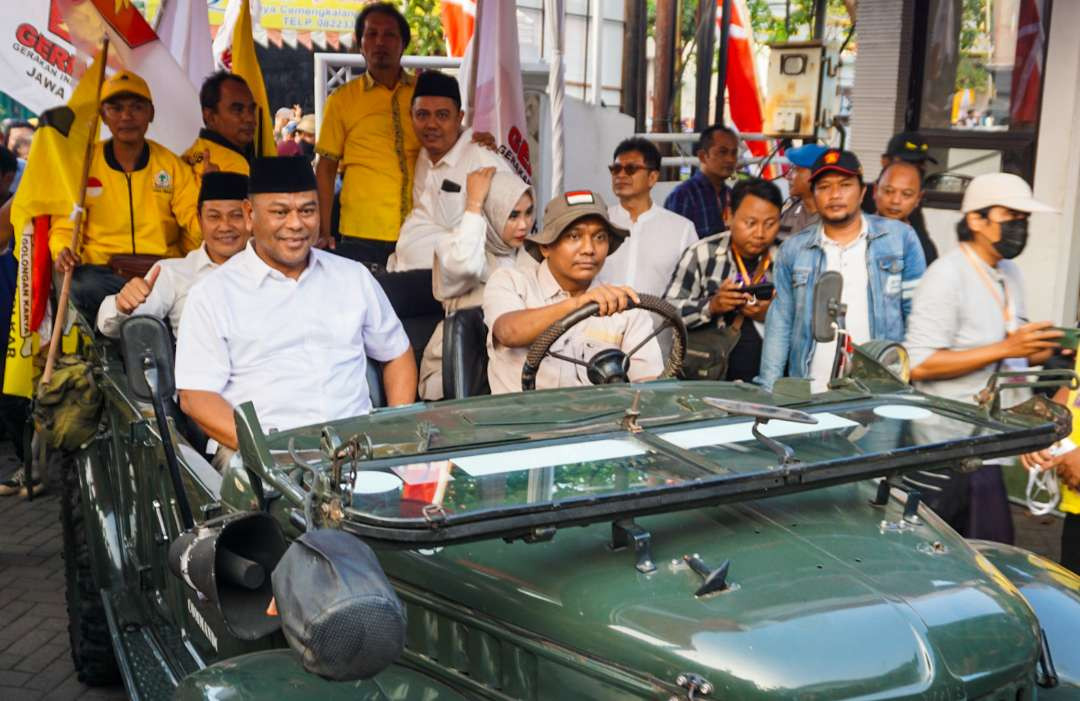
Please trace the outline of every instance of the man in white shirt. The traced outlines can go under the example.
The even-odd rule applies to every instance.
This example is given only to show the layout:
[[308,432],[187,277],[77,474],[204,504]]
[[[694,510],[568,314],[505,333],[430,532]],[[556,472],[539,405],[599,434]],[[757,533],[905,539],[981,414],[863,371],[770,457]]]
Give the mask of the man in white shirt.
[[422,146],[417,160],[413,184],[413,209],[402,226],[394,253],[388,260],[387,269],[392,272],[432,268],[437,238],[449,235],[462,218],[465,208],[465,184],[468,173],[486,167],[511,172],[507,161],[489,148],[474,141],[472,129],[462,129],[463,115],[459,87],[456,79],[437,71],[424,71],[417,79],[411,110],[412,126]]
[[628,232],[612,225],[606,217],[607,209],[599,195],[590,191],[576,191],[558,195],[545,208],[543,230],[526,237],[526,250],[542,263],[496,269],[484,288],[483,312],[488,329],[489,383],[493,394],[521,391],[521,376],[529,346],[554,322],[593,301],[599,305],[598,314],[573,326],[550,347],[553,354],[540,364],[535,381],[536,389],[590,385],[585,364],[601,350],[616,348],[631,354],[627,369],[628,380],[643,381],[658,377],[664,366],[650,313],[640,309],[626,310],[629,300],[638,301],[636,292],[628,287],[594,283],[597,273],[602,269],[609,252],[618,249]]
[[371,407],[365,369],[368,357],[383,363],[382,378],[389,405],[408,404],[416,398],[417,369],[408,338],[380,286],[362,264],[312,247],[319,234],[319,212],[314,174],[304,158],[262,158],[253,162],[249,187],[250,198],[245,205],[252,222],[253,240],[246,248],[191,288],[179,329],[176,369],[181,408],[212,438],[229,450],[238,447],[233,407],[252,400],[263,430],[283,430],[367,413]]
[[630,230],[630,236],[617,252],[610,255],[596,279],[602,283],[628,286],[640,293],[662,296],[670,283],[672,275],[684,251],[698,240],[693,221],[654,204],[650,194],[659,177],[660,154],[654,143],[642,138],[630,138],[621,142],[614,151],[614,163],[608,167],[612,175],[612,189],[619,202],[608,208],[608,215],[613,225]]
[[175,335],[178,330],[188,291],[195,282],[242,250],[250,237],[250,221],[242,204],[247,197],[248,179],[246,175],[229,172],[208,172],[202,178],[198,202],[198,215],[203,234],[203,244],[182,258],[160,260],[151,270],[146,278],[136,277],[128,281],[118,294],[106,296],[99,308],[96,324],[101,333],[112,338],[119,337],[121,324],[132,315],[151,315],[168,321]]

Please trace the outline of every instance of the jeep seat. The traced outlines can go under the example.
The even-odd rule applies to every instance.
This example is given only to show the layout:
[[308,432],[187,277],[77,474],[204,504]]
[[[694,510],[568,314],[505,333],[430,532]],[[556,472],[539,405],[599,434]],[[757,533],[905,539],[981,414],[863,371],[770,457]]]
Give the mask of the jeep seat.
[[488,330],[484,322],[482,307],[473,307],[457,310],[445,318],[443,330],[442,380],[443,384],[443,396],[448,399],[457,399],[490,393],[487,372],[488,359],[487,348],[487,338]]
[[373,275],[382,287],[392,307],[401,321],[413,349],[418,367],[423,352],[437,325],[443,319],[444,313],[443,307],[434,297],[432,291],[432,273],[430,269],[422,269],[403,272],[378,272]]

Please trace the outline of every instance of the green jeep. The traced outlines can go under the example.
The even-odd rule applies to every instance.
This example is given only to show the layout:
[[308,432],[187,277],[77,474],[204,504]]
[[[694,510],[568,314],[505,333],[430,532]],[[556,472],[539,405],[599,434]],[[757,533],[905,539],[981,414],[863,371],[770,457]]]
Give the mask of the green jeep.
[[968,699],[1007,700],[1080,698],[1080,577],[1017,547],[963,540],[899,484],[903,473],[918,469],[974,469],[982,459],[1044,448],[1070,432],[1066,409],[1040,399],[1003,411],[991,397],[979,408],[916,393],[882,363],[878,344],[855,350],[847,375],[813,397],[800,384],[780,382],[772,393],[748,384],[662,380],[421,403],[289,431],[264,433],[250,403],[236,409],[240,455],[220,473],[209,465],[196,433],[174,406],[169,331],[154,318],[127,320],[119,346],[86,337],[82,352],[104,396],[99,430],[65,461],[63,513],[72,652],[82,680],[93,685],[123,680],[132,698],[449,700],[466,699]]

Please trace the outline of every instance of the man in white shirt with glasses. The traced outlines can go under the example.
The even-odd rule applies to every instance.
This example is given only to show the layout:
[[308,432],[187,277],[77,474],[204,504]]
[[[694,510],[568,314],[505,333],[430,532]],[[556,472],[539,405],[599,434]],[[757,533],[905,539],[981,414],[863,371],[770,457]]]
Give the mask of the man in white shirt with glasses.
[[619,202],[607,208],[612,225],[630,231],[628,239],[617,251],[609,256],[597,278],[600,283],[629,286],[640,293],[662,296],[670,283],[673,273],[684,251],[699,240],[694,225],[689,219],[657,205],[651,198],[651,191],[658,181],[661,155],[654,143],[642,138],[631,138],[623,141],[615,148],[613,163],[608,167],[612,177],[612,189]]

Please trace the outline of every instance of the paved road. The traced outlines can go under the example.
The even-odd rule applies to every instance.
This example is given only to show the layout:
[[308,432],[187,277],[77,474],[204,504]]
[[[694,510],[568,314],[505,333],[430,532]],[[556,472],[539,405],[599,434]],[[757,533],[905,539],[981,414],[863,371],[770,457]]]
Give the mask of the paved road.
[[[79,683],[70,659],[65,606],[61,536],[59,520],[56,475],[50,475],[50,491],[29,502],[19,497],[0,497],[0,701],[31,699],[106,701],[126,698],[122,688],[89,688]],[[1059,553],[1061,521],[1052,517],[1032,517],[1026,510],[1013,507],[1018,545],[1056,559]],[[14,468],[14,459],[7,444],[0,446],[0,476],[6,477]]]
[[[0,497],[0,701],[15,701],[45,699],[61,701],[76,699],[91,701],[121,700],[128,698],[121,687],[91,688],[79,683],[70,658],[65,601],[58,490],[52,475],[53,486],[48,492],[30,501],[17,497]],[[6,477],[13,470],[14,460],[7,443],[0,449],[0,473]]]

